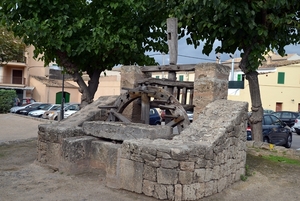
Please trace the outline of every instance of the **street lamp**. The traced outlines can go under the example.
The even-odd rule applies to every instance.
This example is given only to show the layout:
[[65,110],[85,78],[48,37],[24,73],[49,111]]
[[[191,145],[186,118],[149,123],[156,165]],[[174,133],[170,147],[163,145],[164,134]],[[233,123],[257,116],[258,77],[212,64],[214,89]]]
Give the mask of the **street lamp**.
[[63,70],[61,70],[62,76],[62,94],[61,105],[60,120],[63,120],[64,118],[64,103],[65,99],[64,94],[64,74]]

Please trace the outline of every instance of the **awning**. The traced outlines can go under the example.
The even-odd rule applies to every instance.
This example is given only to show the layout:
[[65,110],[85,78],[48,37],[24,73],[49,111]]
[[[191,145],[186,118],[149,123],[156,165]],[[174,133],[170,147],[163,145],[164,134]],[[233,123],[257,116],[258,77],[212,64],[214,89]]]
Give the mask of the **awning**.
[[36,87],[27,86],[23,87],[17,86],[0,86],[0,89],[12,89],[27,90],[31,90],[31,91]]

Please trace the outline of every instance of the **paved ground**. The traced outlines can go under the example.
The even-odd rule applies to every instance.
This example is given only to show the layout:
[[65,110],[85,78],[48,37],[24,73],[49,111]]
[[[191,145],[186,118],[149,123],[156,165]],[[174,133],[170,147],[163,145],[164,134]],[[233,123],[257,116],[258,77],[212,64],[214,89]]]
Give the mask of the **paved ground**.
[[18,114],[13,114],[7,113],[9,114],[0,114],[0,144],[6,143],[11,141],[20,140],[24,140],[37,137],[38,125],[40,124],[49,122],[50,121],[39,119],[34,119],[26,116],[16,115]]
[[[47,122],[23,116],[19,116],[11,114],[0,114],[0,146],[0,173],[0,201],[34,201],[38,200],[61,201],[84,201],[156,201],[157,199],[140,194],[132,193],[128,191],[111,189],[105,186],[104,178],[104,173],[94,174],[70,175],[50,169],[37,165],[34,161],[36,157],[36,139],[28,140],[28,138],[37,138],[38,125]],[[266,160],[261,157],[248,155],[247,162],[249,166],[249,172],[254,174],[248,178],[246,182],[240,181],[234,184],[220,193],[201,199],[201,201],[254,201],[258,200],[269,201],[296,201],[300,200],[300,193],[299,189],[300,179],[300,170],[299,166]],[[8,143],[16,140],[22,143]]]

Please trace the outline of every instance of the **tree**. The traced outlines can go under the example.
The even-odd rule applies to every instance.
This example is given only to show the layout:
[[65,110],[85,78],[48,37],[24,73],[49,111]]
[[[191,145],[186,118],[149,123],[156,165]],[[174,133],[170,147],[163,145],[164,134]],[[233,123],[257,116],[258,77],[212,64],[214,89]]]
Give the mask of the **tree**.
[[253,137],[255,141],[262,141],[262,123],[263,111],[259,86],[257,69],[265,59],[263,55],[272,50],[276,50],[282,57],[285,53],[284,47],[289,44],[294,44],[299,43],[300,39],[299,30],[299,21],[300,1],[296,0],[238,0],[185,0],[181,5],[172,8],[169,12],[175,17],[178,17],[179,25],[181,25],[181,36],[188,35],[187,43],[192,44],[196,47],[200,46],[200,41],[204,41],[203,53],[207,55],[212,51],[213,45],[216,40],[221,41],[221,45],[215,49],[215,53],[229,53],[233,54],[237,50],[241,51],[241,60],[239,67],[245,75],[249,83],[252,108],[251,106],[252,114],[249,119],[252,126]]
[[[128,65],[136,63],[140,65],[147,65],[155,63],[154,59],[144,55],[145,51],[166,51],[167,47],[164,30],[159,28],[167,18],[159,18],[152,15],[155,10],[157,5],[145,0],[104,0],[100,1],[92,0],[67,0],[61,1],[57,0],[45,1],[15,0],[1,0],[0,14],[3,24],[11,30],[18,36],[23,38],[26,45],[33,45],[35,48],[34,54],[36,58],[39,54],[43,55],[42,59],[46,65],[53,61],[63,67],[64,71],[73,76],[74,81],[78,83],[82,94],[81,103],[82,107],[92,102],[99,83],[100,73],[106,69],[110,69],[114,66],[120,64]],[[81,76],[82,72],[86,72],[90,79],[87,85],[83,80]],[[156,16],[164,15],[165,14],[161,13]]]
[[5,27],[0,26],[0,64],[6,63],[14,60],[18,60],[18,59],[23,53],[25,49],[25,45],[20,38],[14,37],[13,33],[8,31],[7,31]]

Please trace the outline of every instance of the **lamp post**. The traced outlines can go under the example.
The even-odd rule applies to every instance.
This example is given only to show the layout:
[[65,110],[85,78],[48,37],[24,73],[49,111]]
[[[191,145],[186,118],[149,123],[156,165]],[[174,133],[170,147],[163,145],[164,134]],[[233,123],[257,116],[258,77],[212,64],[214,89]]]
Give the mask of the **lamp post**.
[[62,94],[61,105],[60,120],[63,120],[64,118],[64,103],[65,99],[64,94],[64,75],[63,71],[61,71],[62,73]]

